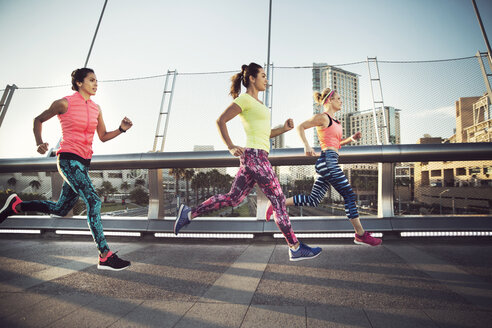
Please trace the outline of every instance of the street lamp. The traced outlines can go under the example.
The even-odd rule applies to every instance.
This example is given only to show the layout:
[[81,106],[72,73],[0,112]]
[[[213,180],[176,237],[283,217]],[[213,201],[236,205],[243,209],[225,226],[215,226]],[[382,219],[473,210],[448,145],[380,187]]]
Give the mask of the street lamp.
[[450,190],[448,189],[447,189],[443,191],[439,194],[440,206],[440,213],[442,216],[442,195]]

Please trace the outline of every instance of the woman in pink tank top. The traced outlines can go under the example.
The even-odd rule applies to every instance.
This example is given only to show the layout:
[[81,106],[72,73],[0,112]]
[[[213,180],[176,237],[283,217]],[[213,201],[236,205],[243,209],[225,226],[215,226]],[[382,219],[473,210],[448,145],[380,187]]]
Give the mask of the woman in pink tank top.
[[[338,164],[338,149],[342,146],[356,140],[360,139],[362,133],[358,132],[349,138],[342,139],[343,132],[341,123],[335,119],[335,113],[341,110],[342,106],[342,101],[340,96],[337,91],[327,88],[321,93],[315,91],[314,96],[315,102],[324,107],[324,112],[320,114],[316,114],[309,119],[298,125],[297,130],[303,143],[306,156],[318,156],[307,140],[304,130],[315,127],[316,128],[322,151],[320,156],[316,163],[316,171],[319,175],[314,184],[311,193],[307,195],[300,194],[286,199],[286,206],[309,206],[316,207],[318,206],[331,185],[339,192],[344,199],[346,216],[353,226],[355,231],[354,240],[355,244],[362,244],[376,246],[381,244],[381,240],[373,237],[370,233],[364,230],[360,222],[359,215],[356,203],[356,196],[343,172]],[[265,217],[269,220],[272,213],[270,206]]]
[[0,212],[0,222],[9,215],[23,211],[38,212],[66,216],[80,198],[86,203],[88,224],[99,251],[98,269],[107,270],[122,270],[130,266],[130,262],[120,259],[115,253],[111,252],[105,238],[100,215],[101,201],[89,177],[88,171],[92,155],[92,144],[94,135],[97,131],[99,139],[103,142],[110,140],[132,128],[132,121],[125,116],[116,130],[107,131],[100,107],[90,99],[97,92],[97,79],[93,70],[88,68],[81,68],[72,72],[72,88],[76,93],[55,101],[50,107],[34,119],[34,132],[38,153],[43,154],[48,151],[48,143],[42,140],[42,123],[57,115],[62,126],[62,139],[60,143],[60,148],[57,152],[57,165],[64,182],[60,196],[57,202],[45,201],[23,201],[15,194],[10,196],[5,206]]

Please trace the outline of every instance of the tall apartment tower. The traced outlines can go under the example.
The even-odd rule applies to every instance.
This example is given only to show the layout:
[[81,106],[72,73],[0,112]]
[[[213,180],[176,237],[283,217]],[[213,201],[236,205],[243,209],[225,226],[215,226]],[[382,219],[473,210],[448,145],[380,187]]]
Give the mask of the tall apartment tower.
[[[377,143],[376,131],[374,123],[373,109],[362,111],[355,113],[349,114],[350,136],[357,132],[361,132],[363,138],[351,143],[351,145],[376,145]],[[388,123],[389,143],[392,144],[401,144],[400,123],[400,110],[390,106],[385,106],[385,114]],[[376,117],[378,122],[378,126],[383,126],[383,117],[381,107],[376,108]],[[378,131],[380,139],[384,138],[383,134],[383,130]]]
[[[313,80],[313,91],[319,91],[321,92],[328,87],[337,91],[342,99],[342,110],[336,114],[336,118],[342,121],[344,131],[343,138],[350,136],[350,122],[349,115],[359,111],[359,77],[357,74],[323,63],[313,63]],[[324,110],[313,101],[313,113],[319,113]],[[319,148],[319,143],[316,132],[314,135],[314,146]]]
[[[285,138],[284,134],[281,134],[273,138],[272,139],[271,148],[274,149],[285,148]],[[274,129],[283,127],[283,125],[278,125],[274,127]]]

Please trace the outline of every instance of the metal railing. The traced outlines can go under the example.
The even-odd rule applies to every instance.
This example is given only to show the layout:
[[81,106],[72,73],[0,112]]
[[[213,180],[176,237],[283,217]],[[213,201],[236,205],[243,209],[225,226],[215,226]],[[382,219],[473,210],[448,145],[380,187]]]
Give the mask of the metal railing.
[[[389,232],[402,231],[455,231],[459,230],[474,231],[492,230],[492,216],[488,215],[442,217],[426,215],[395,217],[393,209],[394,164],[404,162],[457,161],[492,160],[492,143],[464,143],[462,144],[421,144],[347,147],[341,149],[339,162],[343,164],[356,163],[378,163],[378,215],[374,217],[362,217],[363,224],[368,230]],[[206,151],[204,152],[182,152],[142,153],[94,156],[91,163],[91,170],[118,169],[149,169],[149,210],[147,219],[137,218],[130,219],[103,218],[105,229],[115,231],[138,231],[143,233],[172,232],[173,218],[164,218],[163,212],[164,202],[162,195],[162,169],[171,168],[204,168],[233,167],[239,165],[239,159],[231,156],[228,151]],[[192,225],[186,228],[186,232],[242,233],[271,234],[278,231],[273,222],[266,222],[263,218],[267,200],[262,194],[258,193],[256,218],[197,218]],[[2,224],[1,228],[23,229],[28,228],[47,230],[64,229],[87,229],[86,221],[67,218],[54,218],[46,216],[11,217]],[[295,232],[338,232],[353,231],[352,227],[346,218],[334,217],[291,218]],[[0,173],[56,171],[56,158],[14,158],[12,159],[0,159]],[[273,166],[294,165],[313,165],[318,158],[304,156],[303,148],[273,149],[268,157]]]

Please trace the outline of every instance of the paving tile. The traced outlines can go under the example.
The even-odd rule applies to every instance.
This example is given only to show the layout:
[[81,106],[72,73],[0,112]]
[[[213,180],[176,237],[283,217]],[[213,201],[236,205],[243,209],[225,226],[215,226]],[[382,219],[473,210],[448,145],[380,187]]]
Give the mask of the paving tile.
[[24,327],[44,327],[67,316],[71,316],[71,313],[79,310],[89,303],[95,300],[95,296],[89,296],[74,294],[70,295],[63,295],[55,297],[50,297],[46,298],[32,306],[33,307],[18,310],[15,314],[8,317],[7,320],[13,323],[18,324]]
[[202,302],[222,302],[238,304],[250,304],[271,255],[275,247],[274,245],[266,245],[256,246],[252,245],[247,248],[227,270],[215,282],[205,293],[200,300]]
[[145,301],[119,320],[110,326],[111,328],[138,327],[147,327],[166,328],[174,327],[176,324],[188,310],[192,307],[194,303],[188,302],[158,301],[151,300],[149,301]]
[[364,311],[361,309],[347,307],[331,306],[316,306],[311,307],[307,307],[306,311],[307,315],[307,328],[337,328],[350,327],[371,328],[371,325]]
[[40,302],[49,297],[49,295],[46,295],[29,292],[22,293],[0,293],[0,318],[8,317],[13,314],[23,310],[28,310],[32,308],[36,304]]
[[241,328],[258,328],[256,327],[283,328],[306,327],[306,310],[304,306],[284,306],[262,305],[253,305],[248,309]]
[[422,310],[408,309],[388,309],[370,309],[365,311],[373,327],[388,328],[398,327],[399,328],[436,328],[440,327]]
[[492,320],[492,311],[468,311],[446,310],[425,310],[425,313],[440,327],[449,327],[453,328],[462,327],[490,327]]
[[82,308],[49,325],[48,327],[58,327],[62,328],[71,327],[107,327],[114,323],[126,315],[142,303],[142,300],[137,300],[113,299],[105,297],[101,297]]
[[204,328],[227,327],[240,327],[242,321],[248,309],[248,305],[238,304],[210,303],[196,303],[176,325],[175,328]]

